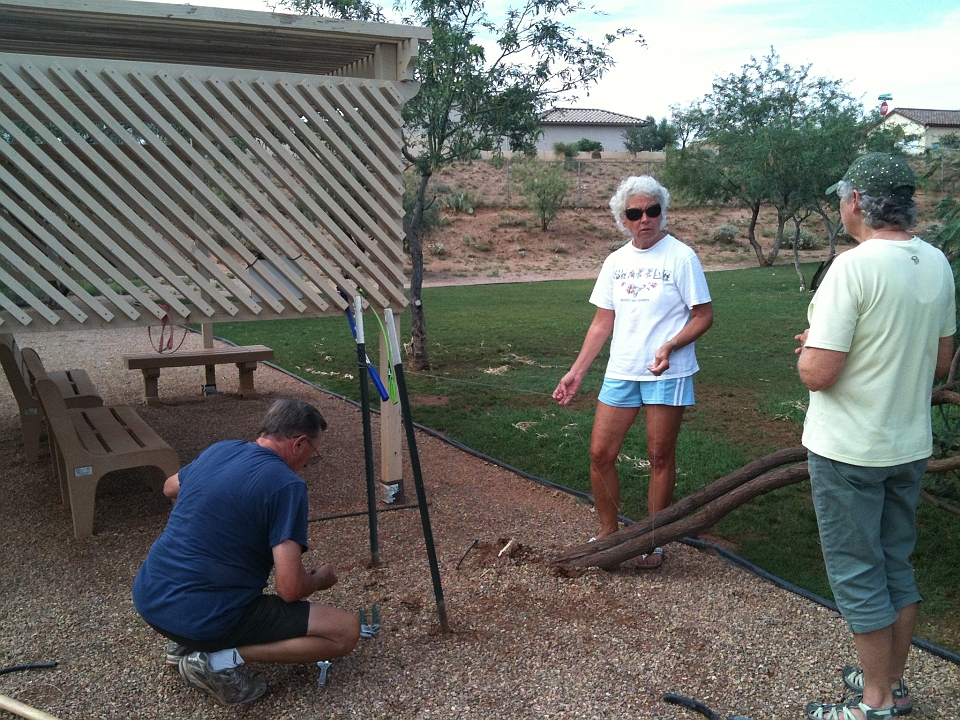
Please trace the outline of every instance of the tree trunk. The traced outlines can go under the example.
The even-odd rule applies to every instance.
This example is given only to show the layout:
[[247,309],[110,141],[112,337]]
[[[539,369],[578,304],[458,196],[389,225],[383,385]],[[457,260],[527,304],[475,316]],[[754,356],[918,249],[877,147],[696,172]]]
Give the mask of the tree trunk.
[[804,275],[801,267],[799,255],[799,249],[801,229],[801,223],[794,217],[795,228],[793,246],[793,252],[795,269],[800,279],[800,292],[805,292],[807,288]]
[[788,217],[784,216],[778,211],[778,227],[776,237],[771,251],[767,256],[763,265],[766,266],[772,266],[778,256],[779,250],[782,244],[784,228]]
[[572,549],[555,558],[553,562],[579,565],[578,559],[590,556],[649,532],[653,527],[663,527],[681,519],[699,508],[756,478],[784,464],[795,463],[807,458],[807,450],[801,446],[781,450],[758,459],[669,506],[652,516],[636,524],[622,529],[608,536]]
[[432,174],[420,174],[417,191],[417,196],[412,217],[404,222],[404,232],[410,252],[412,269],[409,299],[411,310],[411,350],[409,357],[412,370],[417,371],[430,369],[424,311],[421,297],[424,271],[423,254],[419,231],[421,226],[426,200],[426,189]]
[[751,219],[748,228],[747,236],[750,244],[753,248],[756,254],[760,266],[762,267],[766,265],[765,259],[762,247],[756,239],[755,233],[760,209],[760,203],[754,203],[751,207]]

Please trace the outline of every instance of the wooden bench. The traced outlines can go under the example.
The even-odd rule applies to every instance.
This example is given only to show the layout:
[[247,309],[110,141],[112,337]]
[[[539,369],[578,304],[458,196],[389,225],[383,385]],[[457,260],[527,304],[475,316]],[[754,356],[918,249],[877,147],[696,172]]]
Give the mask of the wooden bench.
[[239,371],[239,395],[244,398],[256,397],[253,374],[259,361],[273,360],[274,350],[261,344],[252,346],[220,347],[181,351],[166,354],[156,353],[123,354],[123,362],[126,369],[142,371],[145,389],[144,396],[147,405],[156,405],[160,403],[158,392],[158,381],[161,368],[206,365],[205,384],[201,390],[205,394],[216,392],[215,364],[235,363]]
[[96,407],[103,404],[97,389],[85,371],[77,369],[47,372],[35,351],[30,348],[19,349],[13,335],[0,332],[0,364],[3,368],[19,408],[26,461],[35,462],[39,459],[39,449],[44,413],[34,387],[35,380],[42,377],[52,380],[58,388],[68,408]]
[[36,389],[49,425],[54,469],[60,484],[64,504],[71,511],[76,539],[82,539],[93,535],[96,488],[102,476],[112,471],[140,467],[150,468],[149,477],[153,488],[161,490],[165,480],[180,469],[179,455],[143,421],[132,408],[124,406],[106,406],[78,409],[68,409],[57,385],[48,378],[37,378]]

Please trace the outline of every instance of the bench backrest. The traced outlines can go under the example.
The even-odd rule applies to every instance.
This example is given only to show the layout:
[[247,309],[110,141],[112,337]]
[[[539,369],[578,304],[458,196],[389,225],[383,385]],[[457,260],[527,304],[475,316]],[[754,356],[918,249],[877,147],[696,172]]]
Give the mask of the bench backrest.
[[16,399],[21,413],[29,412],[33,414],[39,410],[39,404],[32,390],[27,369],[24,364],[22,354],[12,334],[8,333],[0,333],[0,362]]
[[35,383],[35,388],[51,431],[61,448],[68,451],[81,448],[81,444],[71,420],[61,391],[53,381],[46,377],[37,377]]

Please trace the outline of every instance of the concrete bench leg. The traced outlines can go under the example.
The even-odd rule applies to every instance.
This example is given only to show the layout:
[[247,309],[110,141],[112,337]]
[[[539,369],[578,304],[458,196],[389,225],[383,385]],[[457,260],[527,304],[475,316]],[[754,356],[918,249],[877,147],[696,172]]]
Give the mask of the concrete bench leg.
[[160,374],[160,368],[145,368],[141,370],[144,381],[144,395],[145,401],[148,406],[154,406],[160,404],[158,392],[158,381]]
[[249,362],[237,363],[239,374],[239,393],[242,398],[253,398],[258,396],[254,385],[254,372],[257,368],[258,362]]

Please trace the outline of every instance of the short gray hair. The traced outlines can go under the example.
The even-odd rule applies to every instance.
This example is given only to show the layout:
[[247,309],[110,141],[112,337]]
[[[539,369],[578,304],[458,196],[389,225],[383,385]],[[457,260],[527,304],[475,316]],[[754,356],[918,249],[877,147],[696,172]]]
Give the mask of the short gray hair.
[[647,175],[641,176],[630,176],[623,180],[610,200],[609,205],[618,227],[626,236],[632,235],[623,224],[623,215],[629,198],[636,195],[642,195],[656,198],[661,207],[660,226],[662,230],[666,225],[666,213],[669,206],[670,192],[654,178]]
[[[917,209],[915,199],[896,196],[878,197],[861,194],[860,207],[863,217],[864,224],[871,229],[879,229],[891,227],[907,231],[916,223],[917,215]],[[851,202],[855,188],[851,182],[843,180],[838,184],[837,195],[845,202]]]
[[257,437],[267,437],[279,439],[287,439],[305,435],[313,439],[328,427],[319,410],[312,405],[297,399],[286,398],[275,401],[264,417]]

